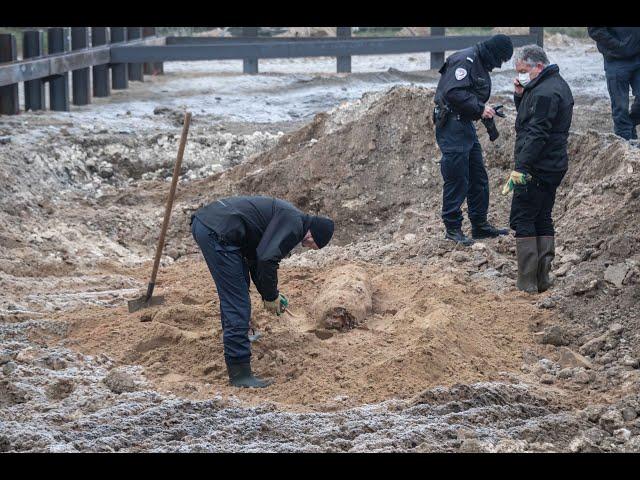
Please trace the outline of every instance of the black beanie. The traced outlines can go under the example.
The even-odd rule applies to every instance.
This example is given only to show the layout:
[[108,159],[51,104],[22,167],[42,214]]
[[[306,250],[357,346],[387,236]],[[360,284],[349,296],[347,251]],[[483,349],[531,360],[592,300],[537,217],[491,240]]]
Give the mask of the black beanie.
[[334,230],[334,222],[330,219],[326,217],[316,216],[311,216],[310,230],[317,247],[322,248],[328,244],[332,237]]
[[484,42],[482,42],[487,49],[492,53],[495,59],[503,63],[509,60],[513,54],[513,45],[509,36],[502,34],[496,34]]

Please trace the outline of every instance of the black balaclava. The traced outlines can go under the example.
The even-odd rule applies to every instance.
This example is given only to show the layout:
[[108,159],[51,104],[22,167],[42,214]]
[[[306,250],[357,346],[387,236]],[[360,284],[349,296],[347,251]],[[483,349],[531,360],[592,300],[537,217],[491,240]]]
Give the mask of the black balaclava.
[[489,39],[478,44],[479,51],[483,65],[487,68],[488,71],[501,67],[503,63],[509,60],[513,54],[513,45],[511,39],[507,36],[503,34],[498,34],[493,36]]
[[334,222],[330,219],[326,217],[316,216],[312,216],[310,226],[309,228],[316,244],[320,249],[327,245],[333,236],[334,228]]

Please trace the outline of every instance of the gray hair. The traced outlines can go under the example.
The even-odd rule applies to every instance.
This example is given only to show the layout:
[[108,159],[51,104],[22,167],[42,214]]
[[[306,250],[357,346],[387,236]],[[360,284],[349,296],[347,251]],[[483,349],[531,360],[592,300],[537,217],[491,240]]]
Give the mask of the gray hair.
[[544,50],[540,46],[533,44],[522,47],[516,50],[513,60],[514,65],[521,61],[531,67],[535,67],[536,63],[542,63],[545,67],[549,65],[549,60]]

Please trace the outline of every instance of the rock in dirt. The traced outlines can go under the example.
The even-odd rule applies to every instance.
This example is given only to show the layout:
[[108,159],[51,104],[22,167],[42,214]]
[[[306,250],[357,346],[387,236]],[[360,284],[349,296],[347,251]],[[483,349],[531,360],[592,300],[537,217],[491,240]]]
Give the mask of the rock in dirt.
[[567,332],[559,325],[553,325],[546,329],[545,330],[541,340],[542,344],[548,344],[556,346],[564,346],[570,344]]
[[616,430],[623,427],[624,423],[624,419],[621,413],[616,409],[610,409],[601,416],[599,421],[599,425],[607,432],[612,433]]
[[624,407],[621,411],[622,416],[625,422],[626,421],[631,421],[638,417],[637,413],[634,408],[628,407]]
[[336,268],[329,273],[329,278],[325,283],[321,292],[312,306],[313,316],[319,328],[324,329],[336,329],[340,330],[353,328],[364,321],[372,310],[372,290],[367,273],[362,268],[352,265],[347,265]]
[[609,266],[605,271],[604,276],[604,280],[614,285],[618,288],[621,288],[626,277],[630,269],[630,267],[624,263],[617,263],[619,264]]
[[110,371],[108,375],[104,378],[103,383],[113,392],[119,394],[126,392],[132,392],[137,390],[138,388],[132,376],[120,370],[115,369]]
[[584,355],[592,356],[604,348],[607,340],[607,335],[605,334],[600,336],[599,336],[590,340],[584,344],[579,348],[580,353]]
[[49,398],[53,400],[61,400],[69,396],[73,391],[75,387],[73,380],[64,378],[56,381],[47,387],[46,393]]
[[582,367],[588,369],[592,369],[592,363],[586,358],[582,355],[573,351],[565,346],[560,349],[560,357],[557,363],[563,368],[571,368]]

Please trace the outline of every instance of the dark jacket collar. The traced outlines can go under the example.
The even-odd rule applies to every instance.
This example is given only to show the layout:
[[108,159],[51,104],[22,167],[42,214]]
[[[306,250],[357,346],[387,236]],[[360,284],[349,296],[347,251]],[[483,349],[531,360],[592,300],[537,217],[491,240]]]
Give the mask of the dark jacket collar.
[[525,91],[533,89],[537,85],[546,79],[550,77],[559,73],[559,69],[558,65],[554,64],[550,64],[541,71],[539,75],[528,84],[524,88]]

